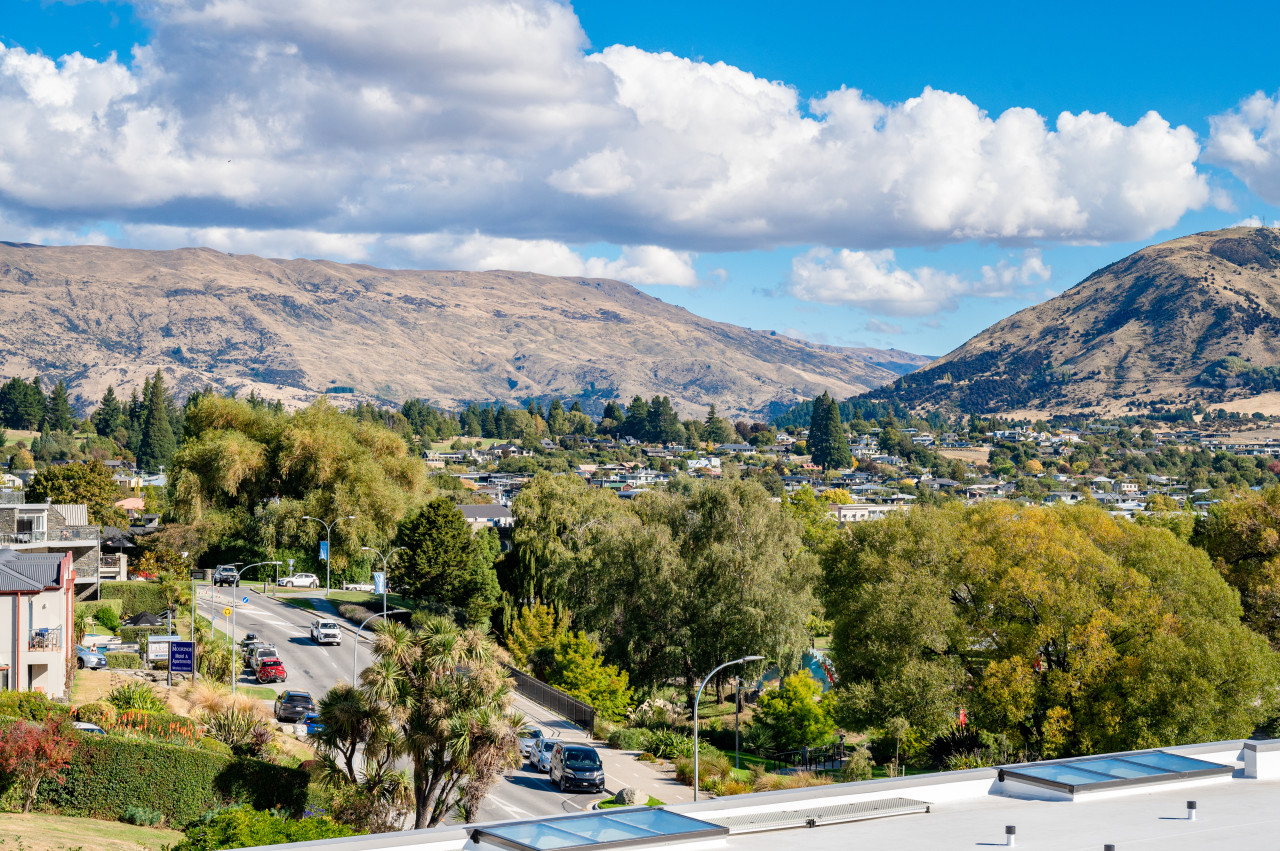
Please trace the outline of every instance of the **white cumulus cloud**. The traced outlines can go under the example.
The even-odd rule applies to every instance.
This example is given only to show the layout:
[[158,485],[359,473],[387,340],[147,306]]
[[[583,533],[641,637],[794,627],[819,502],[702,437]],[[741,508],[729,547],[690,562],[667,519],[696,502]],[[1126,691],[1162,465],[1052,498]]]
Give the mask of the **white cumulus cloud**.
[[[615,45],[594,53],[571,6],[551,0],[147,0],[138,6],[154,35],[129,58],[49,57],[0,46],[0,215],[23,226],[77,232],[104,220],[125,227],[180,227],[243,248],[297,242],[324,248],[323,233],[377,261],[381,250],[418,236],[428,255],[441,234],[477,234],[454,248],[464,259],[546,263],[544,270],[574,268],[571,246],[601,242],[628,247],[621,259],[583,265],[625,272],[634,280],[693,285],[690,253],[819,244],[867,249],[984,239],[1025,242],[1138,239],[1171,225],[1210,198],[1194,133],[1150,113],[1130,125],[1090,112],[1046,117],[1024,108],[991,115],[962,94],[929,89],[903,103],[886,103],[848,87],[803,103],[787,82],[763,79],[742,68]],[[1267,173],[1273,146],[1265,97],[1214,130],[1224,156]],[[914,303],[912,285],[946,303],[945,274],[892,285]]]
[[1280,203],[1280,94],[1273,98],[1260,91],[1240,102],[1236,108],[1210,118],[1211,133],[1203,155],[1206,161],[1228,168],[1256,194],[1270,204]]
[[[1044,263],[1039,250],[1029,249],[1016,264],[1003,260],[993,266],[982,267],[979,279],[975,281],[927,266],[905,269],[898,266],[893,250],[861,251],[845,249],[835,252],[821,246],[793,259],[792,269],[784,288],[791,295],[803,301],[857,307],[871,312],[894,316],[924,316],[957,309],[959,299],[965,297],[1007,297],[1019,294],[1049,279],[1052,270]],[[893,326],[872,319],[866,328],[877,332]]]

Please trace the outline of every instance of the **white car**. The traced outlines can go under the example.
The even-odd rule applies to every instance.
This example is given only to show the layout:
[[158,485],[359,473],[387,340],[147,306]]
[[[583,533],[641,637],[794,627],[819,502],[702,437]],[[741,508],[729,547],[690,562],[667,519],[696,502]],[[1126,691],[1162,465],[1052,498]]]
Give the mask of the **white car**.
[[537,746],[533,750],[530,756],[530,762],[537,771],[546,773],[550,771],[551,757],[555,747],[561,740],[555,739],[542,738]]
[[328,620],[316,620],[311,623],[310,634],[312,639],[317,645],[330,644],[342,645],[342,636],[340,627],[336,622]]
[[284,587],[297,587],[318,588],[319,584],[318,578],[316,575],[308,573],[298,573],[290,576],[283,577],[278,580],[278,585]]

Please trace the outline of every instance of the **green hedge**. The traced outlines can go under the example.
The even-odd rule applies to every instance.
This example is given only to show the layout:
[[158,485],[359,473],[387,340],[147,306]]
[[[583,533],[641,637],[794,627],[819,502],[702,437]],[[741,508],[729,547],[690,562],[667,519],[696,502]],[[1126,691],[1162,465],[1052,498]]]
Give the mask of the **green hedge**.
[[64,772],[65,785],[48,780],[40,785],[38,805],[64,815],[119,820],[130,806],[162,811],[172,826],[186,826],[211,809],[231,803],[245,803],[257,809],[280,808],[297,818],[305,807],[309,777],[306,772],[251,759],[236,759],[203,749],[115,736],[86,736],[78,744],[72,762]]
[[111,651],[104,654],[110,668],[131,669],[142,669],[142,658],[136,653],[125,651]]
[[152,635],[163,635],[168,634],[168,628],[164,626],[121,626],[117,632],[123,643],[138,643],[141,649],[145,649],[145,638]]
[[106,607],[112,609],[118,616],[121,615],[124,602],[124,599],[103,599],[95,601],[92,600],[75,603],[74,610],[76,614],[83,613],[87,616],[92,616],[99,608]]
[[149,581],[114,581],[102,583],[101,596],[104,600],[122,600],[122,616],[129,617],[144,612],[159,614],[167,609],[167,602],[158,583]]

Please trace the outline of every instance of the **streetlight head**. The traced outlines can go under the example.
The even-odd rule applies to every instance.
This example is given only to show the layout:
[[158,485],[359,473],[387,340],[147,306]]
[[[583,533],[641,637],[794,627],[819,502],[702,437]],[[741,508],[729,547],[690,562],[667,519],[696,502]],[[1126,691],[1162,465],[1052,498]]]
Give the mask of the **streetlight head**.
[[313,520],[318,519],[308,515],[304,515],[301,519]]
[[761,661],[765,659],[765,656],[755,655],[747,656],[739,660],[741,662],[748,662]]
[[352,520],[356,519],[356,515],[350,515],[345,517],[345,519]]
[[364,547],[361,547],[361,551],[374,551],[374,548],[366,546],[362,546]]

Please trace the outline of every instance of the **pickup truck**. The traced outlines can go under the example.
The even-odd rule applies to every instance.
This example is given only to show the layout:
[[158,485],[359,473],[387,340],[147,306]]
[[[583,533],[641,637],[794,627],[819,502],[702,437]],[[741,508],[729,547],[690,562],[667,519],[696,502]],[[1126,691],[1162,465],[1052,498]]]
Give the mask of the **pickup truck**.
[[316,620],[311,623],[310,634],[312,639],[317,645],[330,644],[342,645],[342,635],[340,627],[334,620]]
[[225,586],[236,587],[238,584],[238,576],[235,568],[230,566],[220,566],[215,569],[212,578],[212,582],[214,586]]

